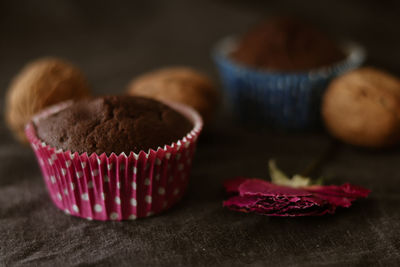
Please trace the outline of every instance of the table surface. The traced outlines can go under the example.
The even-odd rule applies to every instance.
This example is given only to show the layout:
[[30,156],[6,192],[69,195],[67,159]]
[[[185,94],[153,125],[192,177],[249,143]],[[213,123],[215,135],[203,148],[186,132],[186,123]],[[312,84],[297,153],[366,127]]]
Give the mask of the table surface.
[[[4,101],[1,100],[0,145],[0,265],[36,265],[41,266],[86,265],[90,264],[124,266],[228,266],[251,265],[308,266],[321,265],[336,266],[359,265],[392,266],[400,264],[400,236],[399,147],[377,151],[354,148],[331,140],[324,132],[288,134],[260,133],[239,128],[226,119],[202,136],[193,166],[190,184],[186,196],[176,207],[161,215],[130,222],[94,222],[68,216],[54,207],[47,195],[37,163],[31,150],[16,143],[4,124],[3,115]],[[248,26],[262,18],[276,14],[291,13],[305,17],[341,38],[351,39],[363,44],[368,52],[368,63],[400,74],[399,1],[360,1],[236,1],[132,1],[121,4],[113,4],[109,1],[18,1],[0,2],[0,95],[2,100],[11,77],[28,61],[41,56],[51,55],[66,58],[80,66],[87,76],[97,94],[121,93],[132,77],[155,68],[171,65],[188,65],[203,70],[217,79],[216,71],[210,58],[210,49],[217,40],[226,35],[244,31]],[[298,172],[333,145],[336,150],[315,174],[327,177],[329,182],[338,184],[348,182],[365,186],[373,191],[368,199],[356,202],[350,209],[339,210],[334,216],[299,218],[271,218],[257,215],[236,213],[222,208],[223,192],[220,182],[235,175],[267,177],[267,160],[274,157],[288,173]]]

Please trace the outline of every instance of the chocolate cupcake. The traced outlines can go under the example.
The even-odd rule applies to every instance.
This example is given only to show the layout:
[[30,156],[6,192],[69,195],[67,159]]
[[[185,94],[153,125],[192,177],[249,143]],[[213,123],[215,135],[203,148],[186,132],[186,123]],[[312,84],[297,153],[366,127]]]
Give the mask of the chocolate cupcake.
[[330,80],[340,74],[358,66],[364,61],[365,55],[363,50],[358,46],[352,43],[338,44],[322,32],[318,31],[311,25],[295,19],[285,17],[271,19],[256,26],[240,38],[228,37],[221,41],[216,47],[214,57],[227,93],[231,100],[232,107],[237,116],[243,121],[262,126],[290,129],[304,129],[311,128],[319,124],[319,108],[322,94]]
[[176,203],[182,196],[187,185],[191,163],[197,138],[201,130],[202,122],[197,112],[185,105],[173,103],[164,103],[141,97],[119,96],[110,96],[77,102],[65,102],[47,109],[35,117],[26,129],[26,134],[37,156],[49,193],[55,205],[69,214],[89,219],[104,220],[116,220],[133,219],[161,212]]
[[334,41],[326,35],[305,22],[287,17],[270,19],[262,23],[253,28],[240,39],[237,49],[232,54],[232,58],[238,62],[249,66],[274,71],[292,72],[305,71],[330,65],[338,62],[344,59],[345,55]]
[[185,117],[163,103],[148,98],[136,97],[109,96],[90,100],[79,101],[69,108],[49,116],[44,120],[39,121],[36,127],[38,137],[51,146],[80,153],[115,154],[146,151],[160,147],[177,141],[188,133],[193,127],[192,123]]

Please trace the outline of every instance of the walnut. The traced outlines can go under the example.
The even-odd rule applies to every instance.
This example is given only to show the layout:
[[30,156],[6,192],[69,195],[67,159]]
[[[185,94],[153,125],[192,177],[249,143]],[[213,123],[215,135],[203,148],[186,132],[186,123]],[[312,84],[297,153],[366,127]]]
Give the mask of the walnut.
[[183,103],[192,107],[198,111],[202,116],[206,124],[213,120],[220,100],[219,92],[216,87],[210,79],[204,75],[190,68],[184,67],[170,67],[157,70],[143,75],[133,80],[128,87],[128,94],[153,98],[161,101],[166,100]]
[[390,74],[372,67],[364,67],[345,74],[335,79],[328,88],[323,98],[322,109],[322,114],[328,131],[334,136],[341,140],[350,144],[369,147],[382,147],[391,145],[400,141],[400,80]]
[[6,99],[5,118],[8,125],[10,127],[17,139],[26,144],[27,142],[24,132],[25,125],[31,120],[32,116],[46,107],[68,99],[78,99],[89,96],[90,92],[87,82],[83,74],[74,66],[62,60],[54,58],[42,58],[26,65],[16,77],[12,81],[7,94]]

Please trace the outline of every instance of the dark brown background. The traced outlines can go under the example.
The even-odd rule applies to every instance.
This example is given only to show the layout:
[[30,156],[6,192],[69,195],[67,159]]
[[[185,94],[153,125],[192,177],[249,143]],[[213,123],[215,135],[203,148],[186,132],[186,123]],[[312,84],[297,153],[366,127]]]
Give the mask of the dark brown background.
[[[19,145],[12,138],[1,118],[0,129],[0,265],[30,265],[49,266],[62,265],[185,266],[232,266],[245,265],[311,266],[318,265],[336,266],[357,265],[393,266],[400,264],[400,165],[400,153],[398,147],[385,151],[368,151],[335,143],[336,151],[316,175],[323,174],[333,183],[351,182],[373,189],[369,199],[357,202],[351,209],[337,211],[337,215],[318,218],[284,219],[234,213],[222,208],[223,193],[221,187],[221,180],[237,175],[266,177],[266,160],[272,156],[290,173],[298,172],[329,147],[331,139],[324,133],[288,134],[256,133],[242,130],[224,122],[202,138],[193,168],[191,184],[184,200],[167,213],[138,221],[118,223],[91,222],[67,216],[54,207],[47,196],[36,161],[30,149]],[[221,36],[243,31],[251,24],[266,16],[290,12],[309,19],[336,36],[356,40],[365,46],[369,54],[369,63],[400,74],[400,42],[399,17],[400,5],[398,1],[213,1],[209,0],[131,1],[26,1],[0,1],[0,94],[2,100],[10,79],[28,61],[41,56],[52,55],[66,58],[80,66],[87,75],[96,93],[120,93],[133,76],[157,67],[175,64],[189,65],[204,70],[217,79],[216,71],[210,58],[210,48]],[[1,100],[1,111],[5,105]]]

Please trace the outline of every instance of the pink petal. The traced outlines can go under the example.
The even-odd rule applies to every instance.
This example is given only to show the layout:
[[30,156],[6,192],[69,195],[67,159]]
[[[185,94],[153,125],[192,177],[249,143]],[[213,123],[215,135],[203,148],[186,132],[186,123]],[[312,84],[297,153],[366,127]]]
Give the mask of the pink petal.
[[251,207],[255,206],[260,199],[259,197],[250,197],[234,196],[223,202],[223,206],[225,207],[229,207],[236,210],[240,210],[243,209],[243,211],[249,210]]
[[331,204],[336,206],[345,207],[350,207],[352,202],[358,198],[363,198],[367,197],[370,192],[371,191],[362,187],[353,185],[347,183],[340,186],[333,185],[327,186],[312,186],[305,188],[307,191],[311,192],[318,197],[327,201]]
[[371,191],[359,186],[355,186],[347,183],[340,186],[331,185],[329,186],[311,186],[303,188],[295,188],[276,185],[260,179],[251,178],[238,177],[227,181],[223,184],[227,192],[237,194],[223,202],[223,206],[235,211],[246,212],[253,212],[264,215],[273,216],[291,217],[302,216],[320,216],[326,214],[333,214],[337,207],[349,207],[354,200],[361,197],[366,197]]
[[276,197],[254,196],[235,196],[230,198],[223,203],[223,206],[235,211],[246,212],[253,212],[264,215],[273,216],[319,216],[325,214],[334,212],[334,208],[326,202],[314,197]]
[[334,185],[324,186],[311,186],[304,188],[306,190],[313,193],[317,193],[326,195],[339,196],[347,197],[352,198],[364,198],[368,196],[371,191],[367,189],[360,186],[352,185],[348,183],[338,186]]
[[254,195],[259,196],[298,196],[296,197],[304,196],[308,196],[312,195],[311,193],[306,191],[306,190],[283,186],[276,185],[260,179],[248,179],[241,183],[238,190],[240,195],[243,196],[247,195],[248,196]]

